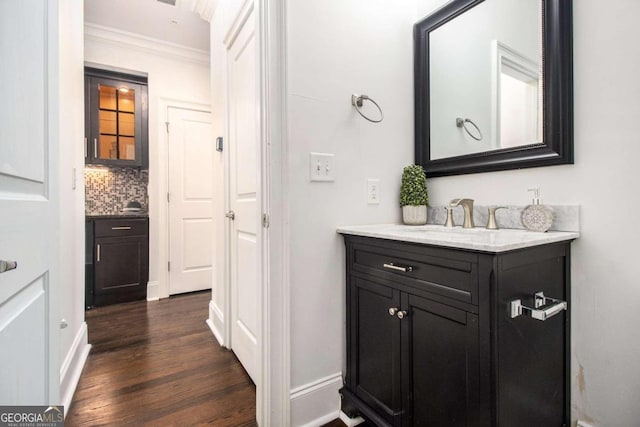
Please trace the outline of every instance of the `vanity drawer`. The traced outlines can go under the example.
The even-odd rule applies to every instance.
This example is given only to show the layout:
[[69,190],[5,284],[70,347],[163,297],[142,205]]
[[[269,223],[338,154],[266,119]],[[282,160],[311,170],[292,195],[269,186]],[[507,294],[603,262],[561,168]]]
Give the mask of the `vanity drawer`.
[[356,244],[352,245],[351,270],[376,276],[466,303],[477,304],[478,270],[477,256],[470,254],[459,254],[454,251],[433,249],[427,250],[404,245],[390,241],[386,247],[364,244]]
[[145,218],[136,219],[103,219],[95,220],[95,237],[116,237],[121,236],[144,235],[148,234],[148,220]]

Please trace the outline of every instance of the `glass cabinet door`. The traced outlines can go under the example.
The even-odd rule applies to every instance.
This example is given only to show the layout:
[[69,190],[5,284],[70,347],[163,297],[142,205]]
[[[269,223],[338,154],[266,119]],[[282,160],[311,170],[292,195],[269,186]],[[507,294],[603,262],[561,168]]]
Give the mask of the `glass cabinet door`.
[[145,86],[129,82],[94,77],[90,77],[88,86],[91,121],[90,131],[93,145],[89,163],[142,166],[142,136],[146,137],[146,133],[142,126],[142,102],[146,95]]

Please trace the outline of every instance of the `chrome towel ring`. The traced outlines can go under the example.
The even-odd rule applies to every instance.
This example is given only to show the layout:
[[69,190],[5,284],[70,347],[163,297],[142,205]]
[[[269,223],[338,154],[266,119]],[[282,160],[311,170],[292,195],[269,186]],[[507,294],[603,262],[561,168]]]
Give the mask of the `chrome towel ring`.
[[[373,123],[378,123],[382,121],[384,117],[383,118],[383,113],[381,107],[372,99],[366,95],[362,95],[352,94],[351,101],[352,104],[360,115],[367,120]],[[366,116],[360,109],[363,105],[363,100],[368,100],[376,106],[380,113],[380,118],[376,120],[377,119],[372,119]]]
[[[459,127],[463,128],[470,137],[477,141],[482,141],[483,137],[482,133],[479,128],[471,119],[467,118],[458,118],[460,117],[456,118],[456,126]],[[472,134],[469,130],[466,125],[467,123],[471,124],[475,129],[477,132],[479,136],[476,136]]]

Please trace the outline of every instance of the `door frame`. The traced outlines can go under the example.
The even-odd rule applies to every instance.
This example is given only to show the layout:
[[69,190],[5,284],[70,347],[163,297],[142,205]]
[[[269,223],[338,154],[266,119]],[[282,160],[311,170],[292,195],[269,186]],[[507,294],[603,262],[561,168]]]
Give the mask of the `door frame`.
[[258,422],[265,426],[290,426],[291,379],[290,341],[290,304],[289,209],[290,203],[287,188],[289,166],[287,132],[287,96],[286,73],[287,67],[286,44],[286,0],[256,0],[258,7],[258,26],[261,108],[262,115],[261,132],[261,150],[263,209],[269,216],[269,228],[264,229],[262,268],[263,304],[262,322],[263,334],[269,341],[262,342],[259,362],[263,364],[262,370],[264,382],[262,393],[257,395]]
[[[156,267],[157,271],[157,281],[150,281],[147,286],[147,302],[170,297],[170,279],[168,270],[169,254],[169,207],[166,199],[169,187],[169,134],[166,129],[169,121],[169,108],[177,108],[203,112],[212,114],[211,105],[183,100],[160,97],[158,103],[159,110],[158,133],[157,156],[158,162],[157,169],[150,163],[149,168],[158,170],[157,178],[152,180],[152,173],[149,174],[150,178],[149,187],[153,190],[152,183],[156,183],[157,189],[149,193],[149,197],[156,197],[159,202],[157,215],[151,209],[149,213],[150,223],[160,224],[157,240],[158,256]],[[216,261],[214,255],[214,264],[211,268],[216,268]],[[154,264],[150,257],[150,267]],[[150,161],[155,157],[149,155]],[[214,198],[214,214],[216,207]]]

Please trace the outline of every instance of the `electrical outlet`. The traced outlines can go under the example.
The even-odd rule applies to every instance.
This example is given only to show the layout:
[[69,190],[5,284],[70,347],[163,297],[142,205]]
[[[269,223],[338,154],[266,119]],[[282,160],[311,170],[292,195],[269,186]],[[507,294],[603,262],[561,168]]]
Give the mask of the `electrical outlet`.
[[330,182],[335,181],[334,174],[334,154],[324,153],[315,153],[311,152],[309,159],[309,175],[310,181]]
[[380,179],[367,179],[367,204],[380,204]]

